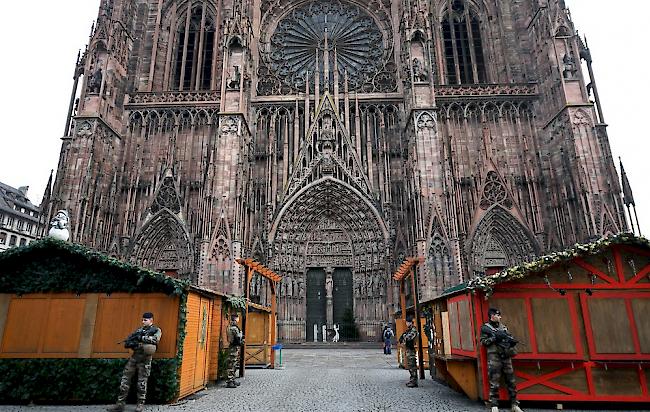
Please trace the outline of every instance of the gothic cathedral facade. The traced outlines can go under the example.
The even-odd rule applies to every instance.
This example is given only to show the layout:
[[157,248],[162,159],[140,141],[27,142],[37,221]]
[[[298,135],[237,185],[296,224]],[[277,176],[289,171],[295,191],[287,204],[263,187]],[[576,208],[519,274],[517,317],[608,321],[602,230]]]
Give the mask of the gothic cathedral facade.
[[[320,325],[330,326],[353,318],[362,339],[374,339],[397,307],[391,274],[406,256],[423,257],[419,276],[421,301],[463,281],[581,241],[628,230],[588,49],[577,34],[564,0],[103,0],[86,50],[78,59],[72,99],[50,209],[68,209],[71,222],[71,240],[221,292],[242,295],[243,281],[237,258],[255,258],[284,277],[278,287],[278,338],[289,342],[316,338]],[[263,282],[252,280],[251,299],[263,303],[269,296]]]

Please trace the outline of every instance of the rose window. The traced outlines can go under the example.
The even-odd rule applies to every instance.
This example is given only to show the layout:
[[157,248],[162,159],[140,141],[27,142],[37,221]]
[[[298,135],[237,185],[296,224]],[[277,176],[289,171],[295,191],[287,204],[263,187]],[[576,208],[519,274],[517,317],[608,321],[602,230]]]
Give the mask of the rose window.
[[[373,19],[366,13],[355,6],[328,1],[310,3],[291,12],[280,22],[271,38],[269,60],[271,71],[279,77],[285,85],[295,90],[304,90],[307,74],[309,74],[310,87],[313,87],[317,61],[320,74],[320,84],[323,89],[326,80],[332,86],[334,79],[334,62],[335,54],[340,85],[344,83],[344,73],[347,72],[349,87],[353,90],[359,88],[382,68],[384,50],[382,33]],[[329,73],[324,73],[325,67],[324,58],[328,54]]]

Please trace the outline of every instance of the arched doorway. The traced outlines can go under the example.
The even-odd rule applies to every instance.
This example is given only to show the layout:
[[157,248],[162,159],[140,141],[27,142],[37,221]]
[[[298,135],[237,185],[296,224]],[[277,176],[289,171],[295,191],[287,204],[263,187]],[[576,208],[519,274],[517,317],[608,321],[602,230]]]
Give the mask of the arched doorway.
[[387,253],[388,234],[382,217],[369,199],[350,185],[333,177],[327,176],[312,183],[297,192],[278,213],[270,233],[271,253],[270,261],[273,269],[284,274],[283,283],[280,288],[278,317],[279,339],[285,341],[317,341],[330,340],[334,325],[338,326],[341,339],[375,339],[383,322],[388,318],[387,306],[389,279]]

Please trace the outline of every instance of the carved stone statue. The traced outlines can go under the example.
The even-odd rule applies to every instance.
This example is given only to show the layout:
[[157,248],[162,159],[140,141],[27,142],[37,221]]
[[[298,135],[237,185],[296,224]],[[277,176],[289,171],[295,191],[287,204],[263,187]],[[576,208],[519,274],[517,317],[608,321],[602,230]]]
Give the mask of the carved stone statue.
[[332,296],[333,288],[333,280],[331,276],[328,276],[326,280],[325,289],[326,287],[326,295],[327,297],[331,297]]
[[568,53],[564,55],[563,60],[563,77],[566,79],[573,79],[577,70],[575,61]]
[[428,81],[428,72],[421,61],[416,57],[414,58],[413,59],[412,66],[414,78],[415,83],[416,82],[424,82]]
[[241,77],[240,66],[236,65],[235,65],[232,73],[229,79],[228,78],[227,88],[230,90],[239,90]]
[[103,76],[102,70],[103,69],[99,68],[90,76],[88,83],[88,92],[91,93],[97,94],[100,92]]
[[338,342],[340,337],[339,334],[339,326],[336,324],[333,325],[334,335],[332,339],[332,342]]
[[67,241],[69,238],[69,232],[68,228],[69,222],[68,212],[65,210],[59,210],[56,214],[52,220],[50,224],[50,229],[48,233],[49,237],[60,240]]

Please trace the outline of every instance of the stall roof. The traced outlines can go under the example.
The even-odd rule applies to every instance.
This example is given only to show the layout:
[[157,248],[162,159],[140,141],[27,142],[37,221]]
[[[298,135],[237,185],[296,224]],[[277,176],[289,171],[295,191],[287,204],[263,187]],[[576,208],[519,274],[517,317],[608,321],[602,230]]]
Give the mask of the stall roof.
[[[598,254],[615,245],[627,245],[641,247],[646,249],[650,249],[650,241],[643,237],[639,237],[629,233],[622,233],[612,236],[603,238],[591,243],[581,244],[577,244],[563,251],[552,253],[541,257],[531,262],[508,268],[500,272],[486,276],[480,276],[470,280],[463,288],[458,285],[459,289],[453,292],[465,290],[482,290],[489,296],[492,292],[494,286],[503,283],[524,278],[532,274],[541,272],[557,264],[569,261],[577,257],[584,257]],[[449,289],[442,294],[448,294]]]
[[410,273],[412,267],[420,263],[423,259],[415,257],[410,257],[405,259],[393,276],[393,280],[400,281]]
[[49,238],[45,238],[25,246],[13,248],[0,253],[0,291],[19,294],[45,292],[107,293],[120,292],[149,292],[158,291],[173,295],[181,295],[190,289],[190,282],[178,279],[111,257],[93,249],[77,244]]

